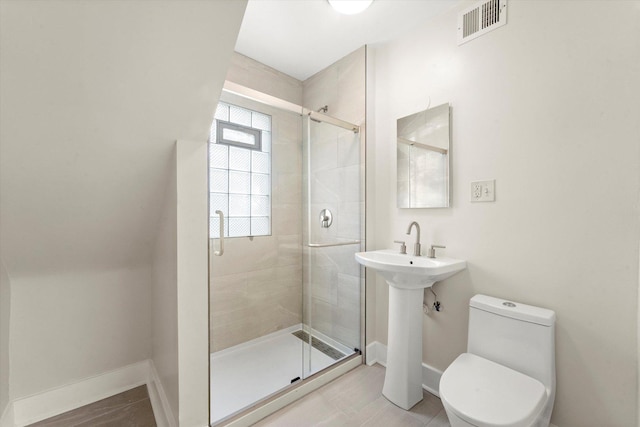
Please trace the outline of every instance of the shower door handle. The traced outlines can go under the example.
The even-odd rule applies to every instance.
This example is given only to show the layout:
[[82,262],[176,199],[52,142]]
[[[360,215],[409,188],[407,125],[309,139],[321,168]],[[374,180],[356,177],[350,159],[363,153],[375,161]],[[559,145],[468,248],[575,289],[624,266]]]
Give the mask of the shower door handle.
[[220,227],[219,232],[220,236],[219,241],[220,239],[220,249],[214,251],[214,255],[217,256],[222,256],[224,253],[224,215],[222,211],[216,209],[215,213],[219,215],[220,223]]
[[359,244],[362,242],[358,240],[353,241],[336,242],[332,243],[308,243],[307,246],[311,248],[318,248],[331,247],[342,246]]

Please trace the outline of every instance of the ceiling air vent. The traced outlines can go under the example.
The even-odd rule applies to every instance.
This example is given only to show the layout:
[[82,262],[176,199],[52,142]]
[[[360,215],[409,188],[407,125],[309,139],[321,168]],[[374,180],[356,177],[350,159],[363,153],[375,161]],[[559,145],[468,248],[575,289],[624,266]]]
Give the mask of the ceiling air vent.
[[507,20],[507,0],[489,0],[480,2],[474,6],[463,11],[458,16],[458,45],[462,44],[506,24]]

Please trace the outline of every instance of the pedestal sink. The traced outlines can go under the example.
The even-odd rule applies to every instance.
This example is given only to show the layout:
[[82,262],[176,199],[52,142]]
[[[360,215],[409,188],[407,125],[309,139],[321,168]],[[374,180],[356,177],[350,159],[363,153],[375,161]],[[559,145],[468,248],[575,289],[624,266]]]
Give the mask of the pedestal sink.
[[436,282],[447,278],[466,268],[465,261],[445,257],[431,258],[401,254],[391,249],[356,253],[355,258],[360,264],[373,269],[384,277],[389,286],[389,310],[387,364],[383,391],[383,395],[393,403],[402,408],[408,410],[422,399],[422,317],[423,289],[430,287]]

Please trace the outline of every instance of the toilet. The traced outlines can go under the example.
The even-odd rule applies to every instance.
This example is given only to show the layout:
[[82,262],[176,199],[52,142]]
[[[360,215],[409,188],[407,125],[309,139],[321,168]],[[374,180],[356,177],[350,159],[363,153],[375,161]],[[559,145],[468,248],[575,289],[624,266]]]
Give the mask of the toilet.
[[452,427],[549,427],[555,396],[555,313],[551,310],[508,301],[484,295],[476,295],[470,301],[469,324],[467,352],[462,354],[446,369],[441,378],[439,388],[440,396]]

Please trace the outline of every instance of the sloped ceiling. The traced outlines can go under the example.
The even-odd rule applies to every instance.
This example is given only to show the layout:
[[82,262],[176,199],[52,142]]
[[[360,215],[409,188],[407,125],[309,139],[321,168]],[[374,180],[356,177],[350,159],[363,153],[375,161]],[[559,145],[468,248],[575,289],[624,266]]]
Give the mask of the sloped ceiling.
[[11,276],[106,268],[126,268],[149,263],[175,139],[206,139],[215,105],[218,99],[247,1],[229,0],[205,1],[102,0],[82,1],[3,1],[0,6],[0,240],[3,260]]

